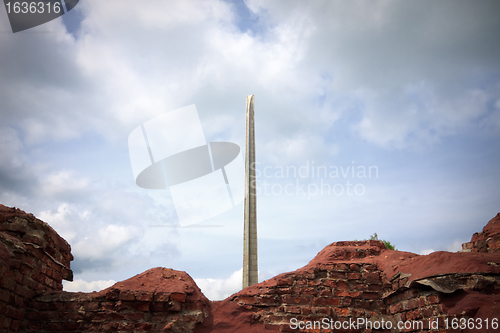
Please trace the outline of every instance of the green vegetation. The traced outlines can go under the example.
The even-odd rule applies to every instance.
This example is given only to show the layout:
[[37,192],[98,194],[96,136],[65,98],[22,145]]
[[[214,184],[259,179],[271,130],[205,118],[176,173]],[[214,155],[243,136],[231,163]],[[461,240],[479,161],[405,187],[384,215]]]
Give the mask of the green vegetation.
[[[378,237],[377,233],[372,234],[368,240],[375,240],[382,241],[386,248],[392,250],[397,250],[397,248],[388,241],[384,240],[380,240]],[[354,241],[358,241],[356,238]],[[368,239],[364,239],[365,241]]]
[[377,233],[373,233],[375,234],[371,235],[369,240],[378,240],[382,241],[387,249],[393,250],[397,250],[394,245],[393,245],[388,241],[384,240],[380,240],[378,237]]

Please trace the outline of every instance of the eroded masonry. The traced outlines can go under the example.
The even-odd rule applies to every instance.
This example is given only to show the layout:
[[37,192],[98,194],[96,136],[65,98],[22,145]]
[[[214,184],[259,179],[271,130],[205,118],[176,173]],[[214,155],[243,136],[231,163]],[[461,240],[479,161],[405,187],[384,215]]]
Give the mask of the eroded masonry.
[[[482,232],[474,234],[470,242],[463,245],[463,251],[458,253],[440,252],[424,255],[388,250],[380,241],[336,242],[326,247],[306,266],[293,272],[281,274],[269,280],[250,286],[222,301],[210,302],[187,273],[165,268],[154,268],[99,292],[87,293],[62,292],[62,279],[72,280],[70,246],[48,224],[21,210],[0,205],[0,332],[265,332],[270,331],[293,332],[429,332],[460,331],[491,332],[493,327],[451,328],[452,320],[473,320],[477,323],[500,318],[500,213],[485,226]],[[337,323],[348,322],[362,318],[365,322],[360,326],[319,327],[308,329],[307,325],[324,322]],[[398,323],[421,323],[425,326],[398,328]],[[373,326],[383,322],[387,326],[381,327]]]

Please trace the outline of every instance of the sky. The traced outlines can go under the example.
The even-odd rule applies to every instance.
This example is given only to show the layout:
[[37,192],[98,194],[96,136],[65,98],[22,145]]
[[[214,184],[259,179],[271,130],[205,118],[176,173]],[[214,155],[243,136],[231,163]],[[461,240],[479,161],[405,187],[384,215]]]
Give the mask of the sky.
[[211,300],[222,299],[241,289],[243,242],[243,203],[193,227],[179,228],[170,190],[142,189],[135,184],[128,147],[128,135],[138,126],[169,111],[195,104],[207,141],[233,142],[244,148],[246,95],[255,95],[259,281],[305,266],[319,251],[332,242],[367,239],[374,233],[395,245],[398,250],[424,254],[436,251],[456,251],[500,211],[500,1],[343,1],[185,0],[179,1],[83,0],[72,10],[56,20],[13,34],[4,7],[0,8],[0,203],[30,212],[52,226],[72,247],[75,282],[63,284],[67,291],[97,291],[154,267],[167,267],[188,272]]

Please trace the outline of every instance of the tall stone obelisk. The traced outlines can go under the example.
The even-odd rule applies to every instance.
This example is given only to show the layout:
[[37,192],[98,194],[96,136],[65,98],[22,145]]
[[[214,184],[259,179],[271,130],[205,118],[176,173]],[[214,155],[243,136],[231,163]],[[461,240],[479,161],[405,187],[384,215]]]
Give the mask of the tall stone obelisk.
[[244,217],[244,239],[243,262],[243,289],[258,282],[258,267],[257,240],[256,193],[255,158],[255,142],[254,119],[254,95],[249,95],[246,100],[246,142],[245,165],[245,194]]

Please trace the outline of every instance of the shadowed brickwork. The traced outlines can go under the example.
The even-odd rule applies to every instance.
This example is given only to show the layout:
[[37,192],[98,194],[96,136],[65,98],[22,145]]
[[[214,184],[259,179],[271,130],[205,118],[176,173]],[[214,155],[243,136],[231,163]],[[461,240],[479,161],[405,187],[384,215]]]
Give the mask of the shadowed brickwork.
[[[183,332],[252,333],[273,331],[292,332],[491,332],[491,328],[445,329],[446,320],[450,326],[453,320],[500,320],[500,254],[496,250],[496,241],[499,237],[500,213],[494,218],[463,247],[466,251],[455,253],[441,251],[423,255],[386,249],[381,241],[338,242],[328,245],[307,265],[293,272],[281,274],[269,280],[250,286],[222,301],[209,302],[187,273],[165,268],[154,268],[99,292],[87,293],[62,292],[62,279],[72,279],[70,247],[49,225],[22,211],[0,205],[0,332]],[[365,320],[363,326],[334,329],[292,329],[294,321],[321,323],[325,319],[334,322],[348,322],[359,318]],[[420,323],[424,326],[397,329],[398,322]],[[380,322],[391,323],[391,329],[373,329]],[[428,327],[435,322],[437,327]]]

